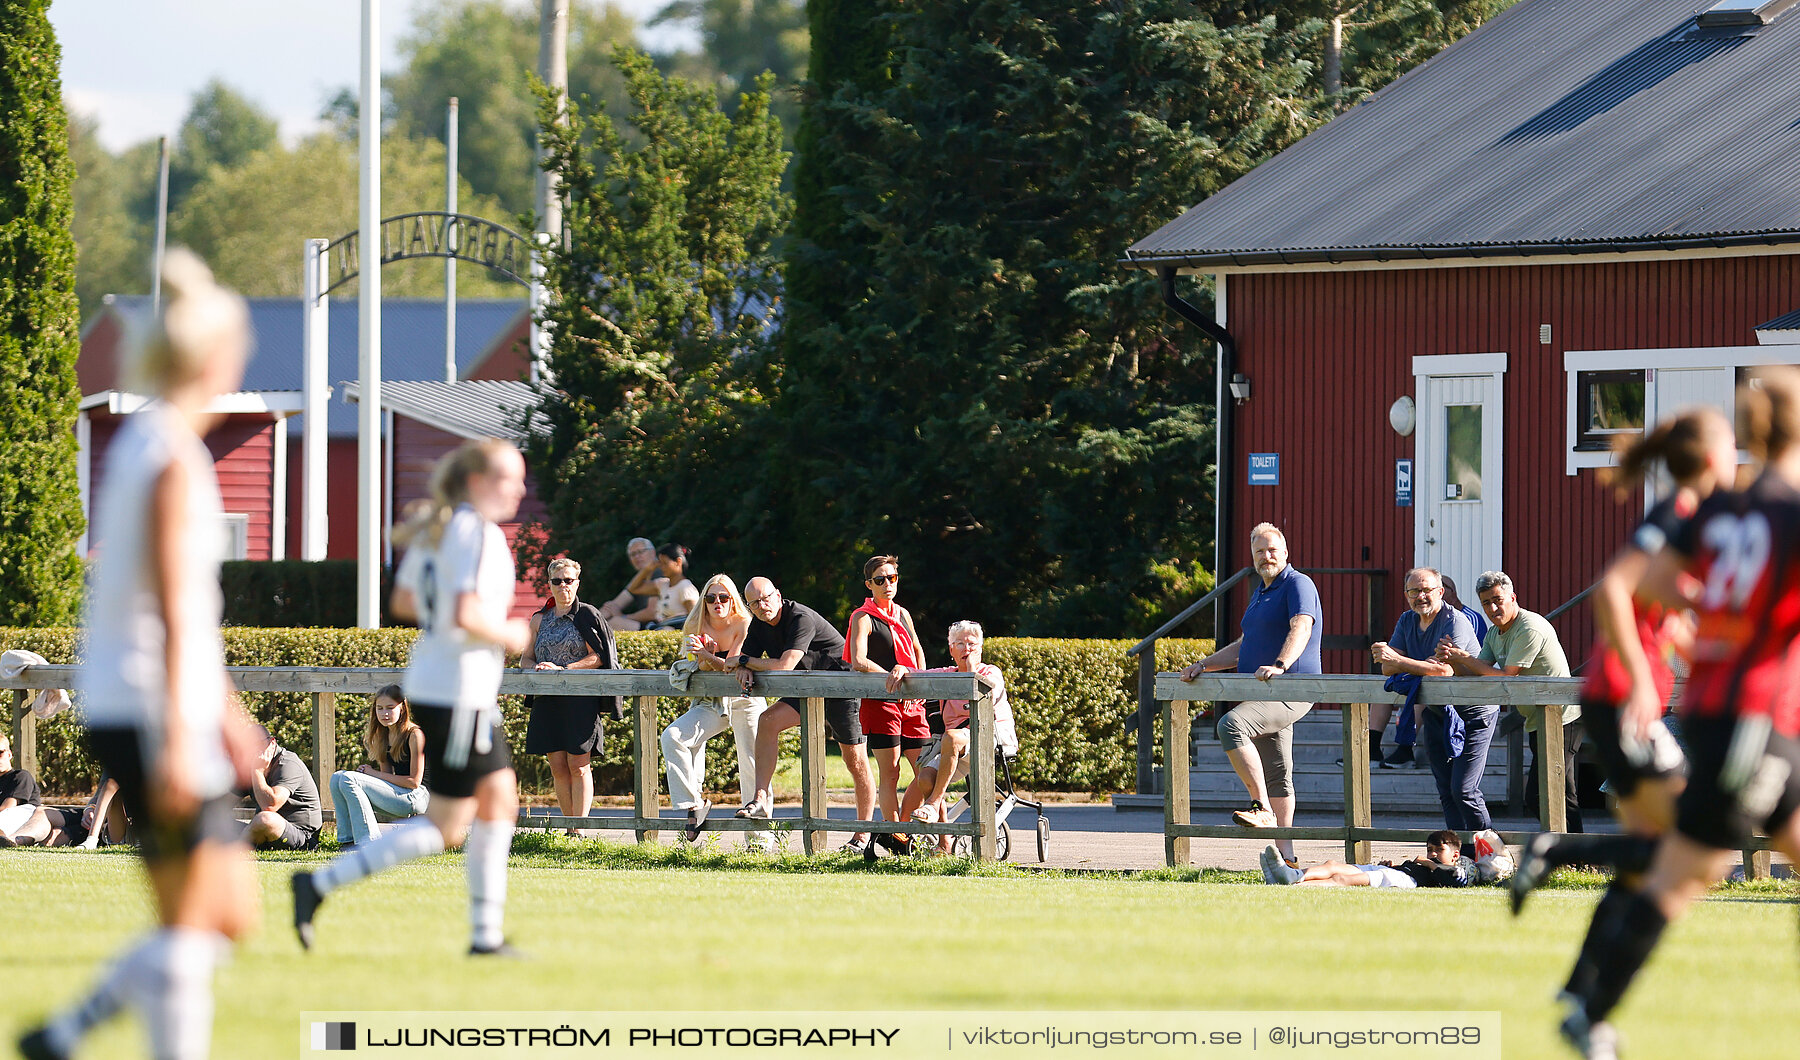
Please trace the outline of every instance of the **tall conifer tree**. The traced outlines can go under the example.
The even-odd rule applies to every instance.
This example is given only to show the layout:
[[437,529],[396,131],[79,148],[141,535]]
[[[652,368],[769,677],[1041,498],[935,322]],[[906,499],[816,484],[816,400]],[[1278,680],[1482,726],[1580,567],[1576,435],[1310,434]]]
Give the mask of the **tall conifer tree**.
[[75,371],[79,331],[68,134],[60,82],[60,51],[47,15],[48,0],[18,0],[0,7],[0,454],[0,625],[46,625],[73,622],[81,599],[81,565],[73,547],[83,528],[77,481],[75,429],[79,397]]

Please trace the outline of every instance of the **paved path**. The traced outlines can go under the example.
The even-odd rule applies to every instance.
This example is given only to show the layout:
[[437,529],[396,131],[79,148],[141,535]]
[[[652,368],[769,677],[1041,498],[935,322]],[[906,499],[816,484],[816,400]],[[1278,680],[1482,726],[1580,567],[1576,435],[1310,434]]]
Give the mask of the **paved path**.
[[[1051,827],[1048,857],[1043,864],[1060,869],[1138,870],[1164,867],[1161,813],[1142,810],[1118,810],[1108,803],[1049,803],[1044,808]],[[1244,839],[1192,839],[1192,858],[1195,866],[1255,871],[1264,845],[1247,829]],[[1029,809],[1019,808],[1009,822],[1017,827],[1010,863],[1025,866],[1037,865],[1033,817]],[[1304,866],[1343,857],[1342,844],[1337,841],[1296,841],[1296,852]],[[1419,844],[1373,842],[1374,859],[1406,859],[1423,852]],[[1392,816],[1377,821],[1378,826],[1429,829],[1440,826],[1439,818]],[[1301,813],[1295,823],[1304,826],[1329,826],[1341,823],[1341,815]],[[1500,818],[1494,822],[1501,831],[1532,831],[1536,822],[1521,818]],[[671,827],[660,834],[663,842],[676,842],[681,820],[672,809],[663,809]],[[1195,823],[1228,823],[1227,813],[1195,811]],[[831,806],[829,816],[847,820],[853,815],[850,806]],[[778,818],[799,817],[799,806],[781,806],[775,811]],[[600,808],[595,816],[629,816],[628,809]],[[1792,874],[1783,857],[1776,854],[1777,874]],[[719,840],[732,846],[741,842],[737,833],[725,833]],[[834,843],[849,839],[847,834],[834,833]],[[713,812],[729,814],[733,807],[719,807]],[[799,850],[797,835],[788,840]],[[1609,820],[1605,829],[1615,830]]]

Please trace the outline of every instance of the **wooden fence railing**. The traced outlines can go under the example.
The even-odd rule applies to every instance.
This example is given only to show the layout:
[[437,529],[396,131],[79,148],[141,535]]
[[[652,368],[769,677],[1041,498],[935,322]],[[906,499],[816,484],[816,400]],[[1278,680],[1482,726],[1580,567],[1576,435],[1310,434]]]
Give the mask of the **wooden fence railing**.
[[[1431,830],[1372,827],[1368,718],[1370,703],[1404,703],[1405,697],[1385,690],[1382,676],[1342,675],[1282,675],[1264,683],[1253,675],[1214,673],[1185,682],[1175,673],[1156,674],[1154,688],[1163,721],[1165,775],[1164,798],[1165,859],[1170,866],[1190,865],[1190,838],[1342,840],[1346,862],[1368,863],[1370,841],[1423,841]],[[1191,823],[1189,776],[1191,716],[1196,702],[1245,702],[1271,699],[1296,702],[1343,703],[1344,825],[1249,830],[1235,825],[1198,825]],[[1562,705],[1578,701],[1580,679],[1521,677],[1471,677],[1424,678],[1418,705]],[[1539,779],[1538,804],[1541,831],[1565,831],[1563,730],[1560,724],[1542,724],[1538,731]],[[1745,874],[1757,879],[1769,876],[1768,843],[1759,837],[1744,853]],[[1522,843],[1529,833],[1502,833],[1507,843]]]
[[[801,700],[801,816],[770,821],[710,817],[708,831],[801,831],[807,854],[826,851],[829,832],[870,832],[969,836],[974,858],[991,861],[996,852],[993,706],[972,673],[911,674],[898,694],[910,699],[966,699],[971,701],[969,787],[970,819],[956,823],[858,821],[826,817],[824,700],[828,698],[885,698],[885,674],[796,671],[759,673],[752,695]],[[627,697],[634,741],[633,816],[572,818],[520,814],[520,827],[606,829],[635,832],[639,841],[656,840],[660,828],[681,826],[682,817],[661,818],[658,795],[661,762],[656,702],[658,698],[702,700],[743,694],[732,674],[695,673],[685,691],[674,689],[664,671],[651,670],[507,671],[500,692],[539,695],[598,695]],[[403,671],[389,669],[276,667],[229,667],[229,672],[239,691],[304,693],[312,696],[312,763],[322,796],[336,768],[336,697],[340,694],[369,695],[385,684],[400,682]],[[0,679],[0,689],[13,689],[12,734],[18,766],[36,772],[35,719],[26,708],[33,689],[74,687],[78,666],[37,666],[12,679]]]

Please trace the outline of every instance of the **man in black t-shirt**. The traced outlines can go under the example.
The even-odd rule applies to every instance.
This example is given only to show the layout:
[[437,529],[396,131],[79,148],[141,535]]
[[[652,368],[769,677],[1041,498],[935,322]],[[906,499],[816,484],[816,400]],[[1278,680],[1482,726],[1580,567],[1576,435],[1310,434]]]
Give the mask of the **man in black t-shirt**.
[[0,733],[0,848],[43,842],[50,833],[49,823],[41,809],[41,793],[35,778],[28,771],[13,768],[10,740],[4,733]]
[[[785,599],[769,579],[757,576],[745,585],[745,599],[754,617],[740,654],[732,660],[741,683],[748,693],[758,672],[797,670],[846,670],[843,635],[813,609]],[[826,699],[825,716],[828,733],[838,743],[854,785],[858,820],[871,820],[876,796],[864,745],[867,739],[862,732],[857,699]],[[757,720],[756,794],[737,815],[765,819],[773,815],[773,801],[770,787],[778,761],[779,734],[800,724],[802,703],[785,698],[771,705]],[[844,849],[863,854],[868,836],[858,833]]]
[[315,780],[295,753],[279,745],[264,729],[267,743],[252,767],[249,797],[254,801],[258,811],[251,820],[247,834],[249,841],[258,849],[310,850],[317,847],[322,815],[318,789]]

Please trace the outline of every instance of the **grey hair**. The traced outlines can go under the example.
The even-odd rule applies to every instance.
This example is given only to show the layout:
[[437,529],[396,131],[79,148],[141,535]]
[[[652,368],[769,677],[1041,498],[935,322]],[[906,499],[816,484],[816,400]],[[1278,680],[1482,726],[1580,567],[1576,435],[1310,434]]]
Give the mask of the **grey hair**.
[[1434,567],[1426,566],[1418,566],[1408,570],[1404,576],[1402,582],[1403,586],[1406,581],[1410,581],[1415,574],[1429,573],[1437,579],[1441,586],[1446,580],[1440,571]]
[[1250,538],[1251,543],[1261,537],[1272,537],[1279,540],[1285,547],[1287,543],[1284,533],[1275,525],[1266,521],[1257,524],[1251,529]]
[[581,566],[578,562],[566,557],[560,557],[550,561],[546,570],[546,574],[551,577],[555,577],[560,571],[568,571],[573,577],[580,578]]
[[1504,587],[1510,590],[1513,589],[1513,581],[1507,574],[1501,571],[1487,571],[1478,576],[1475,585],[1478,594],[1496,587]]
[[640,545],[652,551],[655,551],[655,544],[650,540],[643,537],[636,537],[627,542],[627,551],[629,552]]
[[985,639],[985,634],[980,624],[972,620],[961,620],[949,626],[948,639],[954,639],[962,634],[972,632],[978,637]]

